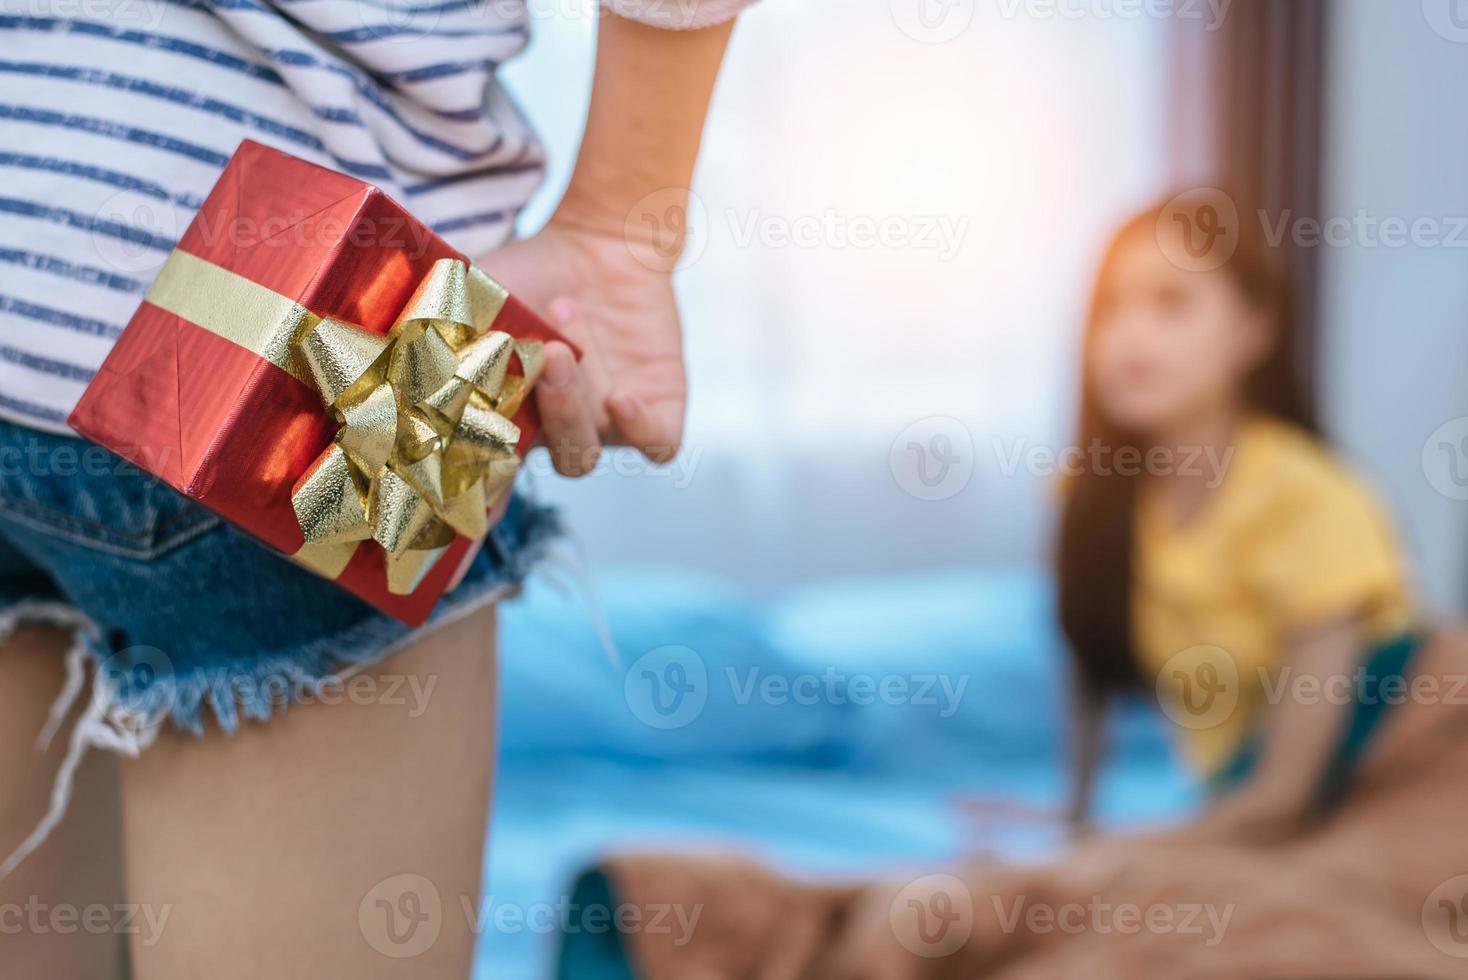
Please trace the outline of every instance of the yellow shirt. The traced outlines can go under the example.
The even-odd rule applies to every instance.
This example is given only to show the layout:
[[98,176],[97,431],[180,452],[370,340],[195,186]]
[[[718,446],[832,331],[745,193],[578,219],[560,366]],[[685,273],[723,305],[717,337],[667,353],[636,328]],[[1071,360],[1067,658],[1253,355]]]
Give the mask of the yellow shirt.
[[1133,616],[1135,640],[1144,678],[1154,682],[1162,708],[1179,730],[1186,753],[1197,769],[1210,774],[1229,760],[1266,705],[1279,698],[1282,662],[1292,635],[1339,618],[1360,615],[1369,644],[1389,639],[1413,627],[1415,613],[1398,544],[1383,511],[1365,487],[1311,435],[1286,423],[1258,418],[1243,424],[1220,484],[1196,519],[1169,529],[1166,518],[1144,502],[1138,511]]

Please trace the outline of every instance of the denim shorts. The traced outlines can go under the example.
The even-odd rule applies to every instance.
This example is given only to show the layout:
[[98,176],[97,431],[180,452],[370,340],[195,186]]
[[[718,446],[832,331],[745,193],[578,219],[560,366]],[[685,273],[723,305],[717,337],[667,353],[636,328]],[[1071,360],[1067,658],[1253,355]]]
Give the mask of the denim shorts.
[[[22,621],[44,621],[77,627],[76,659],[91,669],[97,709],[111,721],[145,729],[166,722],[200,735],[211,717],[221,729],[233,733],[242,718],[262,720],[410,641],[416,633],[332,583],[298,566],[150,475],[85,441],[0,422],[0,635]],[[458,587],[442,598],[422,631],[467,613],[512,591],[560,533],[555,513],[517,493]]]

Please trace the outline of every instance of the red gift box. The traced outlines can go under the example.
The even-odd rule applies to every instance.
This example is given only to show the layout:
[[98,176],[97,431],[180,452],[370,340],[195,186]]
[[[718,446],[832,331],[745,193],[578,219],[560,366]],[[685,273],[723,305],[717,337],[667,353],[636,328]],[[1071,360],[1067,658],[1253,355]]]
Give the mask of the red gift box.
[[246,140],[239,148],[68,420],[72,428],[167,482],[181,492],[406,624],[422,624],[473,544],[463,530],[481,520],[539,430],[533,399],[526,397],[539,371],[538,344],[561,336],[382,192],[370,185]]

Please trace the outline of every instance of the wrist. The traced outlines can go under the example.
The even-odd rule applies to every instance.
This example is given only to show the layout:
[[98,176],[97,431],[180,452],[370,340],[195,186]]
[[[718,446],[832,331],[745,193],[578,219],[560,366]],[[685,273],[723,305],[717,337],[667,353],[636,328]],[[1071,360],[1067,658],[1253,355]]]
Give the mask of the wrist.
[[729,33],[729,25],[688,32],[660,30],[611,15],[601,22],[596,72],[583,139],[571,180],[557,213],[559,225],[599,235],[626,239],[631,246],[649,250],[660,262],[675,263],[687,238],[686,215],[705,115]]
[[687,243],[689,191],[685,188],[675,187],[650,191],[630,203],[625,203],[625,195],[606,191],[600,194],[568,191],[548,223],[551,227],[564,231],[622,245],[638,263],[653,272],[670,273],[675,269]]

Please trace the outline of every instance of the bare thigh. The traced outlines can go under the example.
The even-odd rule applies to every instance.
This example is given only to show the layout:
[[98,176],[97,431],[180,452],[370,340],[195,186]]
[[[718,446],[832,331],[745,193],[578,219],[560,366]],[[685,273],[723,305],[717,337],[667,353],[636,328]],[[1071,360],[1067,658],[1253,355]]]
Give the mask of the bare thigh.
[[[120,969],[121,931],[128,926],[119,910],[121,891],[116,758],[102,752],[89,752],[79,768],[66,818],[41,847],[0,883],[0,977],[44,977],[59,980],[115,977]],[[64,656],[73,639],[68,631],[47,627],[22,627],[0,644],[0,813],[0,856],[8,854],[32,832],[48,809],[56,772],[65,753],[67,729],[63,729],[47,753],[37,751],[35,741],[64,682]]]
[[202,740],[170,733],[123,770],[125,855],[130,899],[165,920],[152,936],[132,936],[136,980],[243,980],[336,977],[464,980],[470,975],[475,936],[463,903],[477,907],[493,767],[496,724],[493,608],[441,628],[380,664],[336,703],[293,706],[267,724],[247,724],[233,737],[214,732]]

